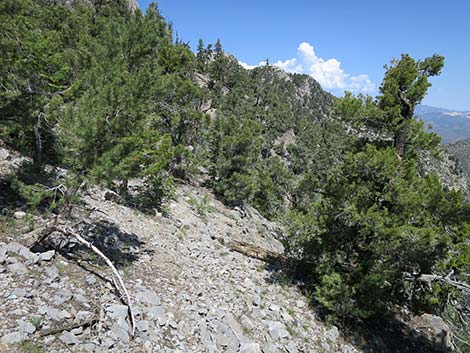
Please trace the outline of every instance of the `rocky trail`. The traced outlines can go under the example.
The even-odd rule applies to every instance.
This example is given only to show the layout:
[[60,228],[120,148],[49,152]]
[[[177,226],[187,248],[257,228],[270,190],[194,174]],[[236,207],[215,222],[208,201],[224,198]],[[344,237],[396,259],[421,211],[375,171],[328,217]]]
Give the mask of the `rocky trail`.
[[[274,252],[282,252],[282,245],[277,239],[281,230],[260,216],[254,209],[228,209],[203,188],[180,184],[175,200],[170,203],[167,215],[147,214],[114,202],[112,192],[97,189],[84,198],[85,208],[94,211],[87,216],[91,221],[80,229],[80,233],[104,252],[117,265],[131,296],[136,322],[136,333],[132,338],[128,309],[107,279],[111,271],[105,266],[97,265],[96,256],[75,241],[60,234],[51,234],[47,241],[48,246],[36,254],[20,244],[30,244],[29,236],[4,236],[0,245],[0,311],[3,315],[0,325],[0,352],[7,352],[109,352],[290,352],[356,352],[355,348],[343,342],[336,327],[327,327],[318,320],[301,291],[266,263],[231,250],[225,244],[238,240]],[[17,217],[24,218],[20,211]]]

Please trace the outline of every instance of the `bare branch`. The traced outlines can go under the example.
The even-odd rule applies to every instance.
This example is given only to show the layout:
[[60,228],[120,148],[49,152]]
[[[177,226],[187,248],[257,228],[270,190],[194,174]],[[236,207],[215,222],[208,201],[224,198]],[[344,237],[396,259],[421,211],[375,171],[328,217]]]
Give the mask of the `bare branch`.
[[117,278],[122,290],[126,296],[128,309],[129,309],[131,328],[131,333],[133,337],[135,330],[135,320],[133,312],[131,299],[128,291],[121,276],[112,262],[95,246],[89,242],[69,228],[63,229],[58,229],[61,233],[75,237],[79,242],[85,246],[90,249],[103,259],[106,263],[111,269],[113,273]]

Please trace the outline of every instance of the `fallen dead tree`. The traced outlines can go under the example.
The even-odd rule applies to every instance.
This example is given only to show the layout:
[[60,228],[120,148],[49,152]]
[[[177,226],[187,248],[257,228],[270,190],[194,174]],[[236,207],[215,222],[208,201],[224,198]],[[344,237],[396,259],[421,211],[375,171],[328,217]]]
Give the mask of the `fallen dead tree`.
[[[453,270],[446,275],[428,274],[412,275],[406,272],[405,277],[408,281],[412,281],[420,282],[430,287],[435,282],[439,282],[443,284],[454,288],[456,291],[448,293],[446,305],[440,315],[450,329],[449,347],[458,352],[466,352],[470,346],[469,334],[470,322],[470,312],[469,308],[470,298],[470,285],[465,281],[456,279]],[[461,274],[459,278],[469,278],[468,274]]]
[[464,282],[459,281],[452,279],[453,271],[451,271],[448,275],[444,276],[437,275],[433,274],[424,274],[420,275],[417,279],[418,281],[425,282],[429,284],[436,281],[445,283],[456,288],[461,290],[464,291],[470,292],[470,285]]
[[287,261],[287,258],[283,254],[271,251],[252,244],[240,241],[232,241],[223,244],[231,250],[242,254],[246,256],[260,260],[266,262],[271,262],[269,263],[278,262],[283,263]]
[[92,325],[98,322],[98,318],[94,315],[93,317],[87,320],[80,322],[71,324],[66,326],[56,327],[51,328],[42,330],[38,334],[39,337],[43,337],[57,334],[66,331],[70,331],[74,329],[82,327],[84,328]]

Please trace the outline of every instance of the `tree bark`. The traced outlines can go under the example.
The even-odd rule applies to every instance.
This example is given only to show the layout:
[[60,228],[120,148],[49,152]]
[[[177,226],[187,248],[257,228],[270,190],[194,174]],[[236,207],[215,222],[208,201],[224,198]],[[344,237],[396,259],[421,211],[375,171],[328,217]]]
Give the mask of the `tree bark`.
[[33,128],[34,138],[35,151],[33,161],[35,166],[38,166],[42,164],[43,160],[43,150],[41,138],[40,129],[41,113],[40,113],[36,116]]
[[405,151],[408,123],[413,117],[414,111],[414,106],[405,95],[403,92],[400,92],[400,96],[401,110],[400,114],[402,119],[398,131],[395,133],[394,140],[397,156],[401,159],[403,158]]
[[228,243],[224,245],[231,250],[242,254],[246,256],[260,260],[266,262],[277,262],[282,263],[287,262],[287,258],[283,254],[271,251],[260,247],[255,245],[240,241],[235,240]]
[[407,128],[408,127],[404,126],[395,134],[394,142],[395,144],[396,152],[400,159],[402,159],[404,155],[405,151],[406,139],[407,132]]

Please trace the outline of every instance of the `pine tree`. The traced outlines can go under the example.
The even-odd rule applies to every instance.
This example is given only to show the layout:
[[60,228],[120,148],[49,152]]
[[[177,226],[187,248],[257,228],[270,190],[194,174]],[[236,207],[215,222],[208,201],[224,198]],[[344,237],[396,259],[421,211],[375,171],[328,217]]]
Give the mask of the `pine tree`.
[[394,134],[394,142],[397,154],[402,159],[404,155],[408,136],[409,125],[413,118],[416,105],[420,103],[425,96],[430,86],[429,77],[439,75],[444,64],[444,57],[436,54],[423,60],[416,60],[412,58],[407,54],[403,54],[400,60],[392,60],[391,65],[385,67],[387,71],[380,89],[381,94],[379,97],[379,107],[384,111],[387,122]]

